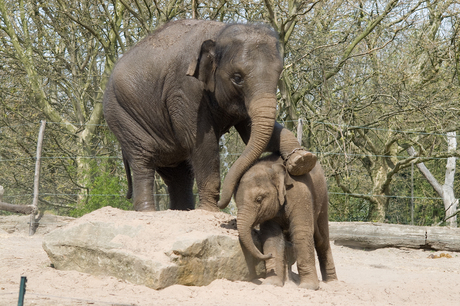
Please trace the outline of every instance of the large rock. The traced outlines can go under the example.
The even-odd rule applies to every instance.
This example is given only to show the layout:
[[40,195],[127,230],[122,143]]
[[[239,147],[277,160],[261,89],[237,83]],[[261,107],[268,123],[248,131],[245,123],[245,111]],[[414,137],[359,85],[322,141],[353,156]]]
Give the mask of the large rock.
[[216,279],[223,278],[231,280],[248,280],[262,275],[264,270],[263,262],[258,262],[256,268],[251,257],[246,260],[240,245],[234,217],[223,213],[213,213],[201,210],[187,211],[135,212],[105,207],[72,222],[62,228],[53,231],[44,237],[43,246],[55,268],[63,270],[74,270],[91,274],[112,276],[156,289],[160,289],[174,284],[193,285],[207,285]]

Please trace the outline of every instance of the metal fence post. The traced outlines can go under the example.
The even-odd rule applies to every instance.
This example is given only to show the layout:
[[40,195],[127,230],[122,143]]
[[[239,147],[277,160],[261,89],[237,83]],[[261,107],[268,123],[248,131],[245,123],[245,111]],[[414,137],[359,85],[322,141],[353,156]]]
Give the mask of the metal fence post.
[[23,306],[25,291],[26,293],[26,287],[27,277],[23,276],[21,277],[20,288],[18,302],[18,306]]

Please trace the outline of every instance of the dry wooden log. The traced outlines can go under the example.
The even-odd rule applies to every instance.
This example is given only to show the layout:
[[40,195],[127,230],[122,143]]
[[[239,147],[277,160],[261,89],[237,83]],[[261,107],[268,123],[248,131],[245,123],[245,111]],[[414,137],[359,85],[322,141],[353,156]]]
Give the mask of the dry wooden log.
[[436,250],[455,251],[460,251],[460,229],[456,228],[440,227],[427,227],[427,243],[431,248]]
[[31,214],[35,211],[35,207],[30,205],[20,205],[10,204],[2,202],[0,202],[0,210],[9,211],[9,212],[25,214]]
[[330,240],[334,240],[335,244],[353,247],[366,248],[373,249],[387,247],[400,247],[421,249],[428,249],[452,251],[460,251],[460,229],[445,227],[424,227],[418,226],[360,222],[329,222]]

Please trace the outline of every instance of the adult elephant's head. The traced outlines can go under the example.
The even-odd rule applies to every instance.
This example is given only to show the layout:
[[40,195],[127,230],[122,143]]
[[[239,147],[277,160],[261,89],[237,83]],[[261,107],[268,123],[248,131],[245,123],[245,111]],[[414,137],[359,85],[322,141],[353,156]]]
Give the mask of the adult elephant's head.
[[278,38],[275,32],[262,25],[240,25],[236,24],[225,27],[218,36],[216,40],[207,40],[202,44],[199,59],[189,67],[188,74],[195,76],[205,84],[205,90],[212,92],[217,103],[231,117],[243,119],[249,117],[251,122],[251,131],[249,140],[245,149],[242,154],[232,166],[225,179],[222,188],[221,196],[218,206],[222,209],[228,205],[237,183],[246,170],[251,166],[263,152],[271,137],[275,123],[276,109],[276,93],[277,83],[283,66],[279,51]]

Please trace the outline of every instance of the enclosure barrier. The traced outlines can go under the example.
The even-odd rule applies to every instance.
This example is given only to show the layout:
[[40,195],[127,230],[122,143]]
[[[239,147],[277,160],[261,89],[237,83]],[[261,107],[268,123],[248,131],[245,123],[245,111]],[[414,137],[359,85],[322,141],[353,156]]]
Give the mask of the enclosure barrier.
[[[31,231],[37,226],[33,217],[37,212],[40,203],[44,207],[50,203],[46,199],[53,197],[60,198],[56,201],[62,208],[73,208],[74,202],[70,205],[60,200],[65,197],[77,199],[82,194],[62,192],[64,193],[49,192],[52,190],[45,190],[39,185],[40,167],[40,162],[45,161],[45,165],[51,161],[56,160],[64,162],[81,159],[85,159],[100,160],[107,159],[115,160],[121,164],[121,156],[81,156],[73,155],[61,156],[49,155],[41,156],[43,138],[45,135],[45,124],[51,126],[59,126],[61,123],[47,122],[41,122],[38,138],[36,157],[34,158],[35,164],[35,169],[33,193],[28,194],[6,191],[0,188],[0,194],[5,193],[0,201],[0,210],[31,215],[31,219],[29,223]],[[356,191],[352,193],[342,192],[338,189],[330,189],[329,192],[330,197],[358,198],[371,197],[388,197],[391,201],[400,202],[411,202],[412,215],[411,224],[415,224],[413,214],[414,201],[422,202],[429,201],[438,203],[442,201],[441,197],[418,196],[413,193],[413,188],[406,194],[379,195],[368,193],[357,193]],[[225,175],[225,172],[231,164],[240,154],[236,152],[230,152],[229,148],[237,148],[233,151],[239,151],[239,147],[235,147],[233,142],[236,139],[241,142],[238,137],[226,134],[221,143],[221,148],[222,174]],[[378,128],[348,126],[331,123],[318,122],[299,120],[297,126],[297,135],[300,142],[302,141],[302,136],[308,128],[308,124],[327,125],[333,125],[342,129],[355,129],[374,130],[378,131],[385,130]],[[345,151],[334,151],[324,152],[318,150],[318,148],[311,148],[310,150],[320,156],[321,160],[330,159],[333,155],[333,159],[351,159],[365,156],[364,154],[354,153]],[[92,193],[90,192],[83,195],[88,198],[105,198],[109,197],[122,199],[126,194],[100,193]],[[13,156],[13,158],[7,159],[0,157],[0,163],[9,163],[22,164],[31,160],[30,156]],[[164,189],[163,192],[156,192],[156,200],[163,203],[157,205],[159,209],[164,209],[168,203],[167,196]],[[446,137],[446,134],[432,133],[421,133],[417,132],[419,134]],[[394,131],[408,134],[416,132],[411,131]],[[30,205],[22,205],[29,201],[33,203]],[[100,125],[101,128],[107,129],[107,125]],[[398,158],[407,158],[407,156],[394,156]],[[413,186],[413,174],[410,178],[412,181],[410,186]],[[10,128],[12,127],[0,127],[0,129]],[[377,157],[391,157],[389,156],[376,156]],[[21,200],[21,198],[27,198],[27,200]],[[346,221],[354,221],[354,218]],[[443,157],[438,159],[447,159]]]
[[[30,214],[29,231],[29,235],[33,235],[36,228],[35,215],[38,211],[38,198],[39,188],[40,172],[41,158],[42,146],[46,121],[42,121],[40,127],[37,143],[36,157],[36,161],[34,179],[34,194],[33,201],[32,205],[18,205],[3,203],[0,198],[0,210],[4,210],[17,213]],[[2,186],[1,190],[2,196],[4,191]]]

